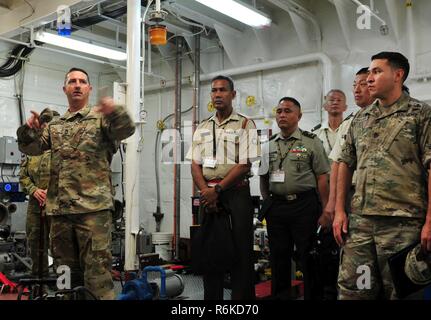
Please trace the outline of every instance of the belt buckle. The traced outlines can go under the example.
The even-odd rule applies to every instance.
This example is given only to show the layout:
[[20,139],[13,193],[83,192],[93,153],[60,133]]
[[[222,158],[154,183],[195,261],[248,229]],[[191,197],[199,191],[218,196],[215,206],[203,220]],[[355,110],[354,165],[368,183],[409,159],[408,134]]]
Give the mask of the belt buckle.
[[288,194],[286,197],[286,198],[288,201],[292,201],[297,199],[297,195],[295,194]]

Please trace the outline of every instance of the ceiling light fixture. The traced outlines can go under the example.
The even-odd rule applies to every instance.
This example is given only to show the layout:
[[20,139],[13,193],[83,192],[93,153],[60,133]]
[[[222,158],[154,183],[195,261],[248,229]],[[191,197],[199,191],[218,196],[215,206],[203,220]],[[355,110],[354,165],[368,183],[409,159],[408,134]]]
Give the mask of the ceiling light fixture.
[[240,2],[233,0],[196,0],[196,1],[213,9],[222,13],[243,23],[255,28],[261,28],[265,27],[270,26],[271,20],[265,15],[254,8],[250,6]]
[[35,34],[35,40],[57,46],[65,48],[72,50],[81,52],[106,58],[114,60],[123,61],[127,60],[127,53],[119,51],[84,42],[72,39],[68,37],[60,36],[46,32],[40,31]]

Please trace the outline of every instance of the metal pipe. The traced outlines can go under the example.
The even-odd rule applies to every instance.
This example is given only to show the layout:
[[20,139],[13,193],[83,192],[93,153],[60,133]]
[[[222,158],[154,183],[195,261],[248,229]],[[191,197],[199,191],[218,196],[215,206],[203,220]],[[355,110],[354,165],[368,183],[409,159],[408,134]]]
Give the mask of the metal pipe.
[[140,92],[141,98],[141,108],[139,109],[143,110],[145,108],[144,103],[145,105],[144,97],[145,99],[145,94],[144,90],[145,86],[145,70],[146,50],[145,46],[146,38],[146,25],[144,19],[142,19],[141,22],[141,52],[142,56],[141,61],[141,94]]
[[200,43],[200,34],[196,34],[194,37],[194,42],[195,46],[194,51],[195,52],[194,57],[194,86],[193,90],[194,92],[193,97],[194,101],[193,101],[192,132],[195,132],[196,128],[200,121],[200,109],[199,107],[200,99],[200,52],[201,48]]
[[181,89],[182,69],[182,65],[183,37],[177,37],[176,46],[176,54],[177,58],[176,63],[176,67],[175,106],[175,123],[176,133],[174,143],[174,160],[175,164],[174,169],[174,237],[173,237],[175,249],[175,259],[179,260],[179,251],[180,229],[180,210],[181,188],[181,167],[180,162],[182,141],[181,126]]
[[146,47],[145,49],[146,37],[146,26],[145,22],[146,16],[151,5],[153,1],[154,0],[149,0],[148,2],[141,20],[141,52],[142,56],[141,61],[141,72],[142,70],[141,79],[141,94],[140,92],[141,100],[141,107],[140,109],[141,111],[145,109],[145,100],[144,102],[145,94],[145,90],[144,92],[145,84],[145,75],[146,75],[145,71]]
[[[125,196],[126,200],[125,215],[125,270],[134,270],[138,269],[138,262],[136,258],[136,238],[139,231],[139,203],[140,195],[139,188],[140,169],[138,141],[140,140],[139,133],[139,129],[135,134],[127,139],[127,147],[125,173]],[[140,107],[139,109],[140,92],[139,88],[140,80],[140,20],[141,5],[140,1],[132,0],[127,0],[127,89],[126,104],[129,111],[135,121],[139,119]]]
[[148,73],[152,73],[152,47],[150,39],[149,41],[149,37],[148,35],[148,40],[147,44],[148,48],[148,58],[147,69]]
[[[319,52],[295,57],[272,61],[230,69],[222,70],[208,74],[200,75],[200,81],[207,81],[220,74],[224,74],[232,76],[240,75],[273,69],[280,68],[317,61],[322,63],[323,67],[323,91],[328,92],[332,87],[333,78],[332,75],[332,63],[329,57],[325,54]],[[177,83],[174,81],[167,81],[163,86],[160,84],[150,85],[146,87],[146,91],[159,90],[174,87]],[[189,84],[189,81],[184,80],[181,84],[185,85]]]
[[407,35],[409,46],[409,53],[410,71],[412,75],[416,75],[416,45],[415,30],[414,26],[413,9],[413,5],[412,0],[406,0],[406,21]]
[[[192,124],[192,135],[193,135],[200,121],[200,91],[201,93],[200,86],[200,56],[201,52],[200,39],[200,34],[196,34],[194,37],[194,47],[195,45],[194,52],[194,76],[195,74],[194,83],[193,105]],[[197,196],[197,188],[193,183],[193,196]],[[194,218],[193,225],[197,224],[198,222],[195,215],[193,215],[193,220]]]

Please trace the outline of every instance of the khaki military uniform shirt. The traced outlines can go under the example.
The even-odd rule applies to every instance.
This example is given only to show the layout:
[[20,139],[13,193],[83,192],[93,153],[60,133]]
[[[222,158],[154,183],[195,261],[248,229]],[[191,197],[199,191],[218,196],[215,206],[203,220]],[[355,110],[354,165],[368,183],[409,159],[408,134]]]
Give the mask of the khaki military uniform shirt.
[[[345,143],[347,135],[349,129],[354,116],[354,114],[352,114],[344,120],[341,124],[338,129],[338,135],[332,150],[329,156],[330,161],[338,161],[342,151],[342,149]],[[352,179],[352,186],[356,186],[356,172],[354,172]]]
[[428,182],[427,172],[431,157],[431,107],[424,103],[412,98],[408,94],[403,94],[398,101],[388,107],[382,108],[377,101],[370,106],[359,111],[354,118],[348,133],[339,162],[343,162],[357,171],[356,191],[352,201],[352,212],[356,214],[368,215],[397,216],[425,218],[428,200],[427,188]]
[[284,195],[305,192],[317,187],[317,177],[330,171],[329,162],[321,141],[314,134],[298,129],[288,138],[284,138],[280,133],[271,139],[269,143],[269,173],[270,175],[281,168],[285,175],[284,182],[270,182],[269,188],[271,193],[279,195]]
[[337,136],[335,142],[331,151],[329,155],[328,154],[329,159],[333,161],[337,161],[341,153],[343,147],[346,140],[346,137],[352,121],[353,119],[354,114],[352,114],[346,118],[341,124],[337,130]]
[[106,116],[87,106],[75,113],[67,112],[61,117],[50,122],[42,132],[32,129],[25,125],[20,127],[17,132],[19,147],[22,152],[31,155],[37,155],[51,148],[51,176],[47,196],[46,210],[48,215],[75,214],[94,212],[113,209],[113,194],[114,190],[112,186],[110,164],[113,154],[117,151],[120,141],[132,135],[135,129],[134,123],[123,106],[119,106],[110,114]]
[[29,210],[36,212],[40,212],[39,204],[36,198],[33,197],[33,193],[38,189],[47,189],[49,184],[50,172],[51,153],[49,149],[39,156],[27,156],[22,162],[20,168],[20,177],[19,181],[24,192],[29,195]]
[[329,155],[334,145],[337,138],[338,132],[338,127],[335,131],[330,128],[328,121],[324,122],[320,128],[312,132],[322,141],[324,149],[327,155]]
[[[234,166],[239,163],[244,164],[257,160],[260,155],[260,146],[258,134],[254,122],[239,114],[233,110],[229,117],[220,123],[215,114],[208,119],[203,121],[198,127],[193,136],[193,140],[192,147],[190,148],[186,158],[202,165],[203,176],[207,181],[217,179],[223,179]],[[217,158],[215,169],[205,165],[206,159],[212,159]],[[215,158],[213,151],[215,145]],[[216,131],[214,136],[213,128]]]

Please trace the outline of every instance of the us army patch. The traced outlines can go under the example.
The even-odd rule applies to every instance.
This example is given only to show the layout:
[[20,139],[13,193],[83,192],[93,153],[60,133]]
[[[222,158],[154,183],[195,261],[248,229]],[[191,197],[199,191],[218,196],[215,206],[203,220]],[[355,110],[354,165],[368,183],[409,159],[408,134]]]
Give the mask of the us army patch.
[[313,133],[306,131],[302,131],[301,129],[301,132],[303,135],[312,139],[314,139],[317,135]]

